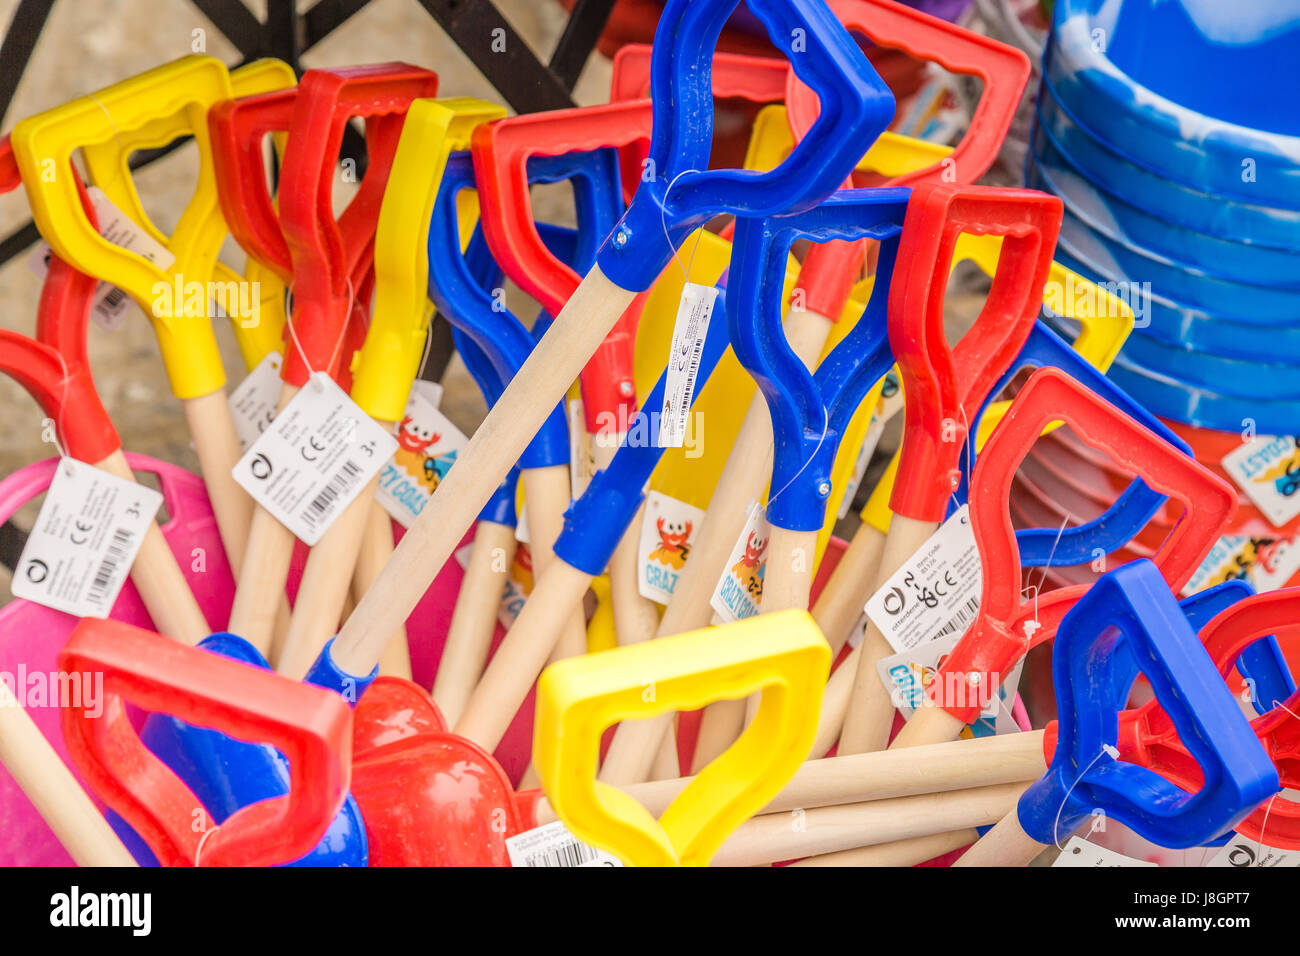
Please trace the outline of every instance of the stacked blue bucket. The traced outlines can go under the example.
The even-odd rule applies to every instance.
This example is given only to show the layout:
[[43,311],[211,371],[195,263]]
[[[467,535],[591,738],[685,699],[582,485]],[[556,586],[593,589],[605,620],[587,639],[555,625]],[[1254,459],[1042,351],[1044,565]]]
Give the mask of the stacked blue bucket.
[[1057,259],[1096,282],[1115,283],[1138,311],[1138,325],[1110,374],[1118,384],[1160,416],[1202,427],[1239,432],[1249,420],[1260,433],[1300,434],[1300,88],[1300,0],[1057,0],[1026,168],[1027,185],[1061,196],[1066,208]]

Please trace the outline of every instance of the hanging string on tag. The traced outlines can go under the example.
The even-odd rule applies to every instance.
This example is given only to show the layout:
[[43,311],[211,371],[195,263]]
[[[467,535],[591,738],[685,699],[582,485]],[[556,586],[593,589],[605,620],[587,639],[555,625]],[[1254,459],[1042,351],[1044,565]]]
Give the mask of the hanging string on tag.
[[72,463],[75,461],[67,452],[61,444],[58,433],[58,424],[54,419],[46,417],[42,419],[42,429],[49,429],[50,440],[55,447],[60,461],[59,467],[69,478],[74,475],[75,469]]
[[673,249],[673,257],[682,269],[685,281],[690,282],[690,269],[693,265],[695,255],[702,237],[703,227],[696,230],[696,238],[688,264],[682,265],[678,250],[672,243],[666,222],[666,207],[669,195],[676,182],[680,177],[689,173],[698,173],[702,171],[695,169],[688,169],[680,172],[671,179],[664,193],[663,201],[660,207],[661,215],[661,223],[665,235]]
[[[308,381],[318,393],[323,390],[323,385],[316,377],[318,373],[313,367],[296,333],[294,322],[294,311],[292,307],[293,283],[291,282],[287,291],[290,307],[286,309],[286,324],[292,341],[309,374]],[[348,305],[345,311],[346,318],[340,326],[338,336],[326,365],[327,369],[333,367],[343,343],[346,338],[353,308],[355,304],[355,293],[351,277],[347,277]],[[426,355],[428,345],[426,340]]]
[[1058,850],[1063,852],[1065,848],[1061,844],[1059,838],[1059,825],[1061,816],[1072,792],[1102,757],[1109,755],[1114,759],[1118,760],[1120,755],[1118,749],[1109,744],[1103,744],[1102,749],[1079,775],[1067,790],[1054,820],[1053,827],[1053,841]]
[[794,475],[776,492],[769,495],[767,507],[769,511],[774,502],[779,498],[781,494],[795,483],[800,476],[812,463],[825,440],[829,427],[829,419],[824,403],[821,407],[823,418],[822,431],[812,452]]

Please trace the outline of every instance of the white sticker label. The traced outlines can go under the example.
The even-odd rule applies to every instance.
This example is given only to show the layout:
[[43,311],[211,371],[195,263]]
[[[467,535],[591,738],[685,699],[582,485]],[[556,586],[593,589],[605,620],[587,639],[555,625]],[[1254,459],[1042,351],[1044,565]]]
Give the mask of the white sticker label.
[[[99,187],[92,186],[87,189],[98,222],[100,235],[109,242],[140,255],[162,270],[168,269],[175,261],[174,255],[110,201]],[[101,281],[96,290],[91,312],[92,320],[107,331],[114,331],[123,321],[129,300],[127,293],[108,282]],[[42,278],[46,275],[51,251],[49,245],[42,240],[27,261],[35,273]]]
[[722,623],[731,623],[752,617],[760,612],[768,546],[771,528],[765,516],[765,509],[758,502],[751,502],[746,523],[732,549],[721,576],[715,587],[710,603]]
[[11,588],[13,595],[80,617],[107,618],[128,575],[146,533],[163,500],[162,495],[147,487],[127,481],[87,464],[63,458],[14,571]]
[[1239,834],[1234,835],[1205,866],[1219,868],[1223,867],[1248,868],[1293,867],[1300,866],[1300,852],[1277,849],[1263,844],[1255,840]]
[[660,416],[660,426],[657,447],[683,447],[703,349],[718,291],[716,287],[690,283],[685,284],[676,317],[666,372],[666,384]]
[[395,426],[396,450],[381,472],[376,498],[387,513],[405,527],[409,528],[421,512],[469,439],[422,394],[413,390],[408,402],[403,420]]
[[615,856],[579,841],[562,823],[558,821],[506,838],[505,843],[512,867],[567,867],[600,866],[623,867],[622,863]]
[[1223,468],[1267,518],[1277,527],[1283,526],[1300,514],[1300,449],[1294,436],[1260,436],[1238,448],[1222,459]]
[[306,544],[314,547],[326,530],[392,456],[398,445],[394,438],[357,407],[328,375],[317,372],[238,461],[233,470],[234,479],[262,506]]
[[960,636],[974,621],[978,612],[982,588],[982,573],[979,555],[970,523],[967,505],[963,505],[926,542],[866,603],[866,613],[896,651],[901,652],[954,633]]
[[412,385],[412,394],[420,396],[436,408],[440,408],[441,400],[444,390],[443,386],[439,383],[420,379],[416,379]]
[[1275,590],[1285,586],[1300,570],[1300,536],[1289,538],[1252,537],[1243,535],[1227,535],[1219,538],[1183,591],[1186,596],[1227,581],[1240,578],[1247,580],[1257,593]]
[[587,431],[583,402],[580,398],[568,402],[568,424],[570,448],[570,476],[572,497],[575,499],[581,496],[595,472],[595,460],[592,435]]
[[702,523],[704,511],[689,504],[656,491],[650,491],[647,496],[638,546],[638,590],[643,597],[665,605],[669,602],[688,557],[695,533]]
[[[956,646],[961,636],[954,633],[882,659],[876,665],[879,678],[891,694],[891,702],[909,720],[918,708],[930,705],[931,699],[927,691],[936,679],[946,658]],[[971,725],[971,735],[976,737],[1021,731],[1011,713],[1011,704],[1014,699],[1023,667],[1023,659],[1016,663],[1008,676],[994,675],[988,685],[973,686],[953,675],[951,686],[941,688],[941,699],[959,706],[975,705],[981,708],[980,719]],[[997,694],[990,693],[988,687],[997,687]]]
[[282,357],[279,353],[271,352],[251,371],[231,394],[228,401],[242,450],[246,450],[270,424],[274,418],[282,387],[280,375]]
[[1155,862],[1138,860],[1088,842],[1077,836],[1072,836],[1061,853],[1053,863],[1052,867],[1158,867]]

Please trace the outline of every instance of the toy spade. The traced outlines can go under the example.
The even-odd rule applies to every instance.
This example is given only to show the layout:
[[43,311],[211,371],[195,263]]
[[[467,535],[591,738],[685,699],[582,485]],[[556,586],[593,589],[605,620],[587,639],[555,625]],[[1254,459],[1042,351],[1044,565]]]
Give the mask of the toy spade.
[[[1065,369],[1116,404],[1136,410],[1140,408],[1102,376],[1089,370],[1106,371],[1133,327],[1132,310],[1119,299],[1053,261],[1043,299],[1045,308],[1067,312],[1081,326],[1069,356],[1059,347],[1060,338],[1039,320],[1005,378],[989,392],[991,400],[1014,374],[1025,366],[1051,364]],[[842,646],[873,592],[882,549],[892,518],[889,505],[901,450],[892,459],[861,512],[862,522],[812,612],[835,650]],[[1090,530],[1068,529],[1057,538],[1053,536],[1045,552],[1029,547],[1022,554],[1026,566],[1036,566],[1076,552],[1076,548],[1103,546],[1109,552],[1113,548],[1090,540],[1094,531],[1103,535],[1115,525],[1109,521]],[[1001,243],[996,236],[961,235],[952,256],[954,266],[960,261],[973,261],[990,279],[996,272]],[[977,438],[973,450],[978,452],[1010,403],[996,400],[978,412],[978,420],[971,423]],[[1142,502],[1128,499],[1123,514],[1111,513],[1109,518],[1127,527],[1132,520],[1124,515]],[[882,422],[903,409],[900,395],[882,410]],[[914,150],[919,142],[899,136],[896,148]],[[839,695],[828,689],[827,702],[833,705],[836,697],[847,700],[848,687]],[[965,502],[965,471],[962,484],[952,502]],[[1158,420],[1142,410],[1143,422],[1153,423]]]
[[[1289,588],[1250,596],[1223,610],[1200,631],[1201,642],[1225,679],[1235,667],[1246,678],[1249,697],[1260,716],[1251,721],[1252,730],[1265,747],[1285,788],[1295,789],[1300,778],[1297,750],[1297,693],[1272,635],[1291,636],[1300,628],[1300,589]],[[1118,744],[1121,754],[1147,762],[1165,777],[1186,789],[1198,787],[1206,777],[1191,746],[1182,737],[1176,717],[1161,708],[1160,701],[1149,701],[1136,711],[1121,715]],[[1300,815],[1293,801],[1281,797],[1259,807],[1234,826],[1237,831],[1254,840],[1284,849],[1300,849]],[[1250,586],[1238,581],[1220,587],[1237,587],[1248,592]]]
[[1043,368],[1035,372],[989,440],[971,475],[970,517],[983,568],[998,570],[985,574],[978,617],[941,667],[930,696],[938,706],[921,708],[892,744],[900,747],[952,738],[981,709],[942,688],[974,688],[990,693],[1029,648],[1050,639],[1065,612],[1087,589],[1086,585],[1069,586],[1023,602],[1018,551],[1007,510],[1009,487],[1018,464],[1046,426],[1058,421],[1066,423],[1082,441],[1105,452],[1132,474],[1140,474],[1146,485],[1180,505],[1184,513],[1153,559],[1173,591],[1187,583],[1232,515],[1236,495],[1227,484],[1057,369]]
[[[1146,559],[1126,564],[1102,577],[1062,618],[1053,649],[1053,677],[1058,703],[1058,740],[1049,772],[1030,787],[1016,808],[957,861],[962,866],[1027,864],[1044,846],[1058,845],[1097,808],[1158,845],[1179,848],[1202,844],[1232,827],[1280,788],[1278,773],[1177,603],[1160,568]],[[1116,715],[1124,704],[1132,674],[1122,661],[1128,654],[1150,681],[1157,698],[1202,772],[1201,788],[1191,791],[1119,755]],[[1117,665],[1127,679],[1114,680]]]
[[[90,310],[98,282],[51,254],[39,308],[35,339],[7,330],[0,330],[0,370],[14,378],[32,395],[53,422],[61,449],[69,458],[86,463],[128,481],[136,481],[121,448],[121,441],[99,398],[88,363],[87,334]],[[190,645],[200,641],[210,629],[172,552],[154,522],[149,524],[130,573],[157,627]]]
[[[732,830],[770,801],[796,769],[815,729],[803,716],[814,712],[830,663],[828,650],[806,611],[770,615],[707,632],[675,636],[555,664],[540,679],[534,757],[546,793],[558,815],[578,838],[636,865],[705,865]],[[761,690],[762,696],[754,721],[737,743],[706,768],[669,806],[658,822],[630,796],[596,779],[600,734],[614,723],[672,710],[697,708],[714,697],[742,695]],[[640,688],[648,675],[657,692],[648,703]]]
[[[230,635],[214,635],[199,649],[187,648],[121,622],[84,620],[60,655],[60,667],[67,672],[103,672],[107,698],[103,715],[95,719],[76,709],[64,709],[63,726],[72,760],[96,792],[132,829],[122,835],[136,846],[136,857],[169,865],[271,865],[297,860],[305,865],[365,865],[366,852],[361,820],[347,794],[351,744],[351,712],[338,692],[291,681],[270,672],[247,643]],[[152,713],[138,736],[124,706],[127,699]]]
[[655,107],[651,151],[659,177],[642,184],[620,223],[598,254],[597,262],[465,449],[435,497],[399,545],[395,555],[341,631],[335,643],[336,664],[346,671],[366,672],[382,650],[381,637],[405,617],[554,406],[638,291],[646,289],[669,261],[683,238],[717,213],[796,211],[813,205],[842,182],[853,161],[854,142],[865,132],[883,128],[892,109],[864,57],[818,0],[753,0],[750,5],[774,36],[786,36],[795,28],[804,31],[807,55],[798,56],[793,66],[815,86],[827,106],[824,115],[784,165],[760,176],[705,170],[712,132],[712,111],[707,64],[726,16],[736,5],[730,0],[670,0],[660,20],[653,78]]
[[[579,217],[580,237],[592,247],[568,262],[547,248],[536,228],[528,186],[538,166],[595,152],[601,176],[592,176],[585,185],[596,195],[576,204],[592,206],[616,220],[624,211],[615,148],[647,143],[651,135],[650,103],[639,101],[516,116],[478,127],[473,134],[473,154],[483,233],[504,274],[536,299],[550,315],[558,314],[580,282],[580,274],[594,262],[597,242],[610,231],[600,219],[585,224]],[[615,324],[582,371],[579,381],[584,425],[591,444],[594,469],[604,466],[612,457],[636,409],[633,345],[645,296],[638,296]],[[638,626],[654,612],[637,590],[634,556],[612,562],[609,574],[616,612],[624,618],[624,630],[633,632],[628,640],[639,640]],[[550,547],[559,531],[567,498],[550,511],[529,505],[530,547],[542,572],[550,560]],[[580,629],[569,627],[554,651],[557,657],[581,653]]]
[[[894,517],[877,574],[876,585],[883,585],[936,529],[959,482],[962,440],[990,388],[1013,361],[1033,327],[1043,284],[1047,278],[1062,208],[1056,198],[1025,191],[918,185],[914,190],[899,255],[900,268],[891,289],[888,318],[891,347],[898,363],[907,409],[899,473],[891,501]],[[955,348],[948,345],[943,328],[943,303],[948,267],[958,235],[963,231],[1004,236],[998,266],[987,301],[970,329]],[[894,652],[879,630],[868,623],[839,742],[844,753],[884,749],[892,723],[894,706],[876,672],[876,662]]]
[[[224,390],[225,374],[209,317],[206,293],[198,316],[186,307],[185,282],[213,277],[226,230],[219,207],[206,119],[209,108],[233,95],[232,77],[220,60],[191,55],[18,123],[13,132],[13,146],[38,226],[56,254],[80,271],[112,283],[127,293],[153,322],[173,393],[181,401],[228,552],[237,567],[245,549],[251,502],[229,475],[240,448]],[[144,213],[128,164],[134,145],[158,145],[186,135],[193,136],[198,152],[199,172],[195,189],[171,236],[164,235]],[[94,182],[134,225],[173,258],[170,264],[150,261],[140,254],[109,242],[99,234],[73,177],[44,175],[49,168],[66,169],[77,149],[83,154]],[[293,71],[274,60],[250,65],[252,73],[243,75],[240,88],[269,89],[293,84]]]
[[[429,290],[432,299],[464,337],[472,340],[477,350],[489,364],[475,376],[499,396],[501,387],[513,379],[537,345],[537,338],[497,298],[500,274],[480,230],[467,236],[456,207],[459,195],[475,185],[476,174],[469,153],[453,153],[440,182],[429,238]],[[559,517],[570,500],[568,431],[563,409],[557,405],[525,449],[518,464],[528,507],[532,561],[539,576],[548,569]],[[527,178],[540,182],[572,182],[579,229],[571,244],[574,261],[592,261],[597,237],[612,227],[618,196],[612,153],[597,150],[533,158]],[[494,624],[496,603],[500,595],[486,589],[482,592],[464,592],[458,603],[461,618],[449,635],[449,667],[438,675],[436,698],[454,722],[482,669]],[[585,651],[585,623],[578,602],[564,607],[564,644],[569,654]],[[498,534],[495,526],[486,532],[482,547],[489,548]],[[528,228],[541,241],[537,226],[529,219]]]
[[[209,120],[223,211],[231,232],[248,254],[273,271],[294,292],[283,366],[280,408],[284,407],[315,371],[338,377],[351,363],[349,331],[356,332],[354,313],[369,301],[360,298],[370,270],[374,233],[405,110],[414,99],[436,93],[437,75],[399,64],[308,71],[297,89],[227,102],[213,110]],[[330,558],[319,558],[305,578],[284,648],[301,648],[329,636],[338,621],[355,557],[357,537],[364,520],[373,489],[363,489],[346,516],[340,515],[329,530],[353,547],[325,548]],[[261,507],[255,508],[248,552],[254,558],[243,567],[230,626],[263,652],[270,650],[273,603],[285,581],[294,535]],[[336,221],[330,204],[339,139],[347,122],[355,116],[366,117],[370,162],[357,193]],[[249,147],[273,131],[287,131],[278,215],[268,191],[261,150]]]
[[[532,593],[454,724],[455,732],[488,749],[494,748],[553,651],[569,609],[580,603],[591,581],[604,569],[631,521],[640,511],[647,482],[664,451],[651,442],[650,409],[661,408],[668,374],[666,370],[629,426],[625,440],[609,464],[597,472],[586,489],[566,512],[564,527],[555,544],[556,562],[535,581]],[[698,381],[704,385],[728,345],[726,323],[710,323],[701,353]]]
[[[956,154],[961,161],[950,159],[906,172],[888,185],[903,185],[941,179],[961,183],[974,181],[993,162],[1028,75],[1028,64],[1021,53],[938,21],[900,22],[898,37],[877,35],[877,17],[845,18],[844,12],[837,11],[849,27],[889,46],[902,36],[909,52],[933,58],[957,72],[978,73],[985,81],[985,93],[973,123]],[[767,406],[755,395],[702,525],[693,542],[691,569],[678,583],[657,633],[662,635],[704,625],[712,618],[711,596],[746,521],[745,503],[760,498],[764,479],[771,471],[769,457],[773,445]],[[793,310],[785,326],[786,339],[807,368],[813,365],[864,261],[867,243],[833,241],[814,245],[802,265],[797,294],[803,310]],[[638,731],[624,730],[611,748],[605,771],[609,779],[624,782],[646,779],[651,768],[643,745],[631,742],[631,735],[655,736],[654,728],[648,725]],[[786,96],[797,87],[798,80],[792,74]],[[796,137],[812,128],[806,124],[795,129]],[[885,4],[880,17],[890,14],[895,5]],[[701,755],[706,759],[713,752],[706,748]],[[734,712],[726,721],[734,727]]]
[[[825,502],[831,491],[831,469],[841,438],[867,394],[893,364],[886,333],[885,311],[908,195],[906,189],[842,190],[814,209],[794,216],[767,219],[741,218],[737,220],[731,277],[737,288],[728,299],[727,320],[737,357],[758,383],[766,401],[775,440],[771,488],[767,510],[771,531],[760,599],[762,613],[808,607],[817,534],[825,519]],[[865,236],[878,243],[875,283],[869,303],[853,328],[811,375],[791,348],[783,332],[780,315],[782,292],[776,268],[796,240],[803,238],[817,242],[857,240]],[[702,721],[695,759],[699,765],[723,749],[739,734],[745,711],[735,703],[712,707]]]
[[[1061,529],[1063,515],[1015,532],[1023,567],[1057,567],[1089,563],[1097,553],[1112,554],[1136,536],[1154,531],[1156,549],[1167,533],[1147,524],[1166,499],[1137,480],[1115,500],[1082,524]],[[1039,320],[1003,380],[1003,384],[1026,367],[1053,367],[1069,372],[1076,380],[1183,452],[1187,446],[1156,417],[1126,395],[1077,351]],[[874,582],[849,582],[838,567],[812,612],[825,629],[833,651],[838,652],[847,636],[850,607],[858,619]],[[897,456],[862,510],[863,523],[845,557],[853,568],[855,547],[867,541],[878,552],[878,544],[883,543],[892,516],[887,504],[896,472]],[[858,664],[859,648],[854,648],[833,675],[825,695],[818,754],[834,742],[835,729],[841,724],[851,690],[849,675]],[[986,404],[975,416],[976,446],[981,448],[992,430],[989,420],[1000,421],[1007,403]],[[968,474],[963,468],[961,481],[949,504],[949,514],[968,499]],[[1001,383],[990,391],[990,398],[1001,391]],[[842,591],[827,595],[837,585]],[[1090,517],[1080,512],[1074,513],[1077,518]],[[1016,481],[1023,480],[1023,469]]]

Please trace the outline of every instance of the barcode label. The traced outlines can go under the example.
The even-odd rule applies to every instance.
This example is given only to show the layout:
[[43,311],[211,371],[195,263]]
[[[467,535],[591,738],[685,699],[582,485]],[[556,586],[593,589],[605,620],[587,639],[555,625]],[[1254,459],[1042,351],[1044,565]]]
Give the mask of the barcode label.
[[618,859],[577,839],[561,822],[554,822],[505,839],[512,867],[546,867],[623,866]]
[[937,640],[954,632],[963,633],[974,620],[977,615],[980,604],[980,597],[976,596],[968,600],[963,607],[958,609],[948,623],[936,633],[933,639]]
[[120,528],[114,531],[107,554],[101,562],[93,580],[88,597],[97,602],[102,601],[123,562],[129,553],[129,546],[134,537],[128,530]]
[[152,489],[119,478],[84,463],[62,459],[14,572],[11,588],[14,595],[79,617],[108,617],[139,550],[145,534],[163,500],[161,495]]
[[685,283],[676,318],[666,373],[666,384],[660,416],[658,447],[681,447],[684,442],[703,349],[718,291],[715,287],[691,283]]
[[313,524],[329,513],[330,506],[355,483],[355,479],[361,472],[360,466],[348,460],[341,470],[330,482],[323,491],[314,498],[303,515],[303,520]]
[[896,652],[903,652],[962,627],[966,615],[976,613],[982,588],[982,573],[979,554],[970,525],[968,506],[962,505],[888,580],[868,601],[865,609],[870,618]]
[[247,450],[233,470],[234,478],[256,501],[307,545],[314,546],[337,518],[377,474],[399,446],[391,434],[373,421],[326,375],[316,373]]

